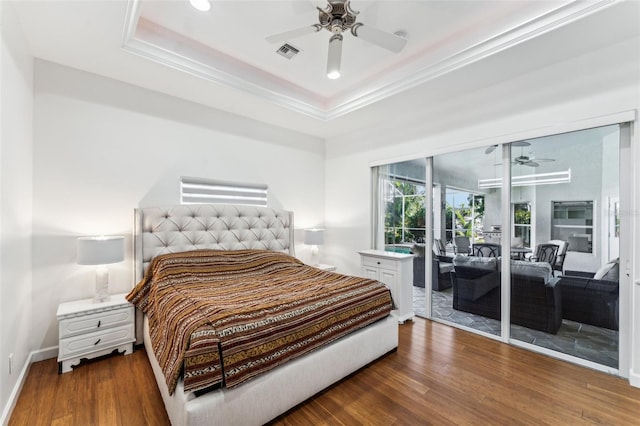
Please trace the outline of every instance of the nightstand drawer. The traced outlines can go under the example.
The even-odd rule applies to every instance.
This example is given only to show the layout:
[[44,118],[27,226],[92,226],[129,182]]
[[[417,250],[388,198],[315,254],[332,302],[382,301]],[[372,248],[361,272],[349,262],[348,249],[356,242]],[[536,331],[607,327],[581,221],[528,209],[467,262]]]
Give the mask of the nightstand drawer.
[[133,323],[134,319],[134,308],[131,306],[127,306],[120,309],[116,309],[87,315],[63,319],[59,321],[59,337],[64,338],[82,334],[90,333],[96,331],[106,328],[119,326]]
[[397,266],[397,262],[392,259],[387,259],[374,257],[370,257],[362,256],[362,262],[363,266],[367,266],[371,267],[387,269],[392,270],[396,270]]
[[97,332],[60,339],[59,344],[59,353],[58,360],[61,361],[68,358],[72,358],[98,351],[104,348],[113,347],[123,344],[133,342],[135,339],[134,325],[131,323],[123,326],[105,329]]

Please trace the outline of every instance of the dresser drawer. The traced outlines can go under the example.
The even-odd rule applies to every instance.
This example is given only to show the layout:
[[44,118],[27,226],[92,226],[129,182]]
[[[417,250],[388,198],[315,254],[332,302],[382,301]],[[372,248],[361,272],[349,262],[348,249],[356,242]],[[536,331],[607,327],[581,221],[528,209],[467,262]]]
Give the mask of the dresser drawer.
[[104,329],[96,332],[60,339],[58,360],[61,361],[69,358],[73,358],[77,357],[111,347],[116,347],[123,344],[133,342],[135,339],[134,325],[131,321],[128,325]]
[[384,269],[395,270],[397,269],[397,263],[395,260],[382,258],[362,256],[362,262],[363,266],[380,268]]
[[59,337],[64,338],[94,332],[106,328],[115,327],[129,324],[134,322],[134,310],[133,306],[124,306],[121,308],[76,317],[66,318],[59,321]]

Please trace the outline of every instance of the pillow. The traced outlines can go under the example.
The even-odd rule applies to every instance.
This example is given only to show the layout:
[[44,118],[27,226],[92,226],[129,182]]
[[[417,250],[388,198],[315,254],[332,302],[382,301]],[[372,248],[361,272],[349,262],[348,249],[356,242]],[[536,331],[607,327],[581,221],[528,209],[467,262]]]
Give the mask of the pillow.
[[606,264],[597,271],[593,278],[597,280],[601,280],[602,279],[612,281],[619,281],[619,258]]
[[511,260],[511,273],[517,275],[542,278],[546,284],[552,277],[552,269],[550,264],[546,262],[534,262],[515,260]]
[[497,258],[493,257],[483,257],[469,256],[458,254],[453,259],[454,266],[462,266],[491,271],[494,271],[498,269],[497,264]]

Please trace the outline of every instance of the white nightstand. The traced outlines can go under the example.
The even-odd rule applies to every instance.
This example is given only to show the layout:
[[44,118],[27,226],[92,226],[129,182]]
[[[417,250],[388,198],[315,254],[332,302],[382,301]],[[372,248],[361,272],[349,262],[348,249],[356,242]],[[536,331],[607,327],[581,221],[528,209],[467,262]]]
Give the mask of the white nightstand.
[[403,323],[407,320],[412,320],[414,315],[413,308],[413,254],[408,254],[388,252],[376,250],[363,250],[358,252],[361,257],[362,276],[382,282],[390,288],[396,308],[392,313],[398,318],[398,322]]
[[64,373],[79,365],[82,359],[89,359],[109,354],[115,350],[126,355],[132,353],[135,339],[135,319],[134,306],[125,299],[126,294],[112,295],[110,301],[94,303],[92,299],[63,303],[58,306],[57,316],[59,327],[59,353],[58,357],[59,373]]
[[336,271],[337,269],[338,268],[334,265],[324,264],[317,264],[313,266],[324,271]]

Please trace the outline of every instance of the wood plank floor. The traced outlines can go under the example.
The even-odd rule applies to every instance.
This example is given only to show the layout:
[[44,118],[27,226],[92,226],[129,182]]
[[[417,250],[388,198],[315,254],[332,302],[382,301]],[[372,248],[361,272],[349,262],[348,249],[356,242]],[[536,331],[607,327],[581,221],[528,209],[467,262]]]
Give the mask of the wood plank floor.
[[[409,425],[420,424],[545,425],[603,424],[618,425],[640,425],[640,389],[631,387],[626,380],[553,359],[436,323],[418,318],[400,327],[400,344],[399,349],[273,421],[271,425]],[[114,356],[82,366],[71,373],[58,375],[55,359],[33,364],[10,421],[11,425],[165,425],[169,423],[144,350],[139,350],[129,356]]]

